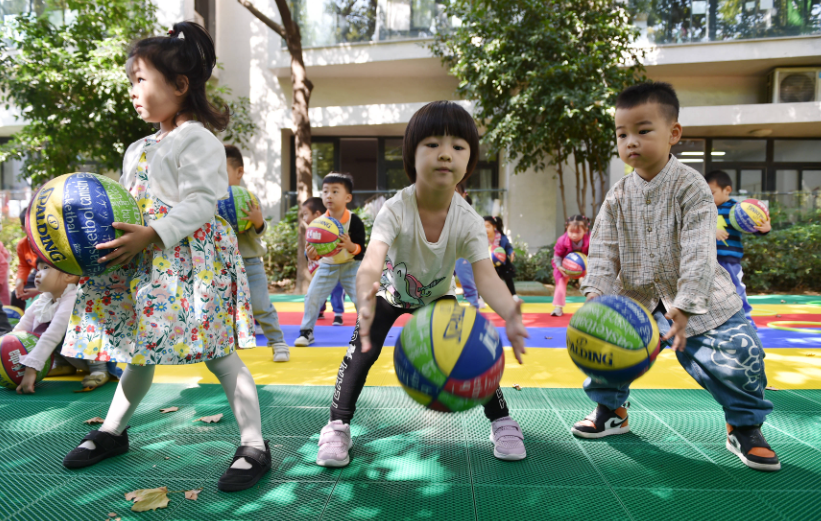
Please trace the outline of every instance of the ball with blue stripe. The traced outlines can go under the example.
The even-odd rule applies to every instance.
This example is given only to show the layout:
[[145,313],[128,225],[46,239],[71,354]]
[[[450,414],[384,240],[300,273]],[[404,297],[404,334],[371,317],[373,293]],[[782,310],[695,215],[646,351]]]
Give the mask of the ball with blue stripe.
[[464,411],[485,403],[492,397],[499,385],[504,370],[504,353],[498,332],[493,324],[481,315],[472,307],[460,306],[456,300],[444,299],[417,310],[403,328],[394,350],[394,361],[396,373],[400,383],[411,398],[430,409],[443,412],[453,412]]
[[601,296],[586,303],[571,317],[567,332],[567,347],[571,358],[576,365],[595,382],[620,386],[631,382],[648,371],[656,359],[661,347],[658,327],[651,313],[643,306],[630,298],[619,296]]
[[97,275],[107,271],[105,263],[98,263],[99,259],[113,250],[109,249],[96,250],[96,246],[119,237],[124,233],[112,227],[113,222],[144,225],[143,216],[137,203],[130,193],[118,183],[107,177],[90,173],[73,173],[60,176],[46,183],[35,194],[26,213],[26,231],[33,250],[40,258],[53,267],[66,273],[81,276]]

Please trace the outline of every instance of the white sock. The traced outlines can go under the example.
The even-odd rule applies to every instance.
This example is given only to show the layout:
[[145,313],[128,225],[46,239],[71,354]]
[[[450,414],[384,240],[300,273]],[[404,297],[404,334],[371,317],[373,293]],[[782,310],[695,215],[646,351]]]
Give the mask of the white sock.
[[[121,435],[139,404],[150,388],[153,380],[155,365],[140,366],[128,364],[119,383],[105,420],[99,430],[115,435]],[[93,450],[97,447],[93,441],[85,441],[78,447]]]
[[[256,386],[251,373],[235,351],[227,356],[205,362],[207,367],[220,381],[238,424],[240,432],[242,445],[251,447],[264,451],[265,447],[261,431],[261,421],[260,410]],[[244,458],[240,458],[230,467],[237,469],[249,469],[252,465]]]

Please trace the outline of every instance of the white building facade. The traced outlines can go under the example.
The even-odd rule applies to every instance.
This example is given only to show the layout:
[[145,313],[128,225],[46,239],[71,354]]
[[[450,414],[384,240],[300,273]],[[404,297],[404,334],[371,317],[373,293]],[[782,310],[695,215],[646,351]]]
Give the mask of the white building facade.
[[[638,44],[648,48],[645,64],[649,78],[670,82],[679,92],[684,139],[673,153],[703,173],[719,168],[731,173],[737,188],[751,194],[821,189],[821,7],[817,1],[773,0],[734,3],[728,0],[681,0],[654,2],[650,5],[676,5],[635,16],[643,35]],[[412,114],[427,102],[444,99],[455,100],[457,81],[428,50],[433,32],[451,23],[442,16],[442,6],[431,0],[384,0],[355,2],[354,13],[344,16],[335,0],[294,0],[295,14],[301,25],[307,75],[314,85],[310,107],[315,184],[331,169],[349,172],[355,177],[355,205],[406,186],[401,157],[402,135]],[[212,31],[220,64],[217,81],[230,87],[234,95],[249,97],[258,131],[249,150],[244,150],[247,186],[263,201],[265,214],[278,220],[295,201],[295,177],[291,113],[290,56],[281,38],[234,0],[156,0],[162,25],[181,19],[197,19]],[[480,164],[468,186],[480,214],[500,213],[513,238],[519,236],[533,251],[554,241],[563,232],[564,215],[554,170],[516,174],[503,153],[493,158],[483,151]],[[573,175],[565,178],[568,214],[577,213]],[[274,0],[254,0],[254,5],[274,20],[280,20]],[[19,124],[0,112],[0,136],[10,136]],[[610,185],[625,173],[625,166],[615,157],[610,167]],[[469,110],[472,102],[462,101]]]

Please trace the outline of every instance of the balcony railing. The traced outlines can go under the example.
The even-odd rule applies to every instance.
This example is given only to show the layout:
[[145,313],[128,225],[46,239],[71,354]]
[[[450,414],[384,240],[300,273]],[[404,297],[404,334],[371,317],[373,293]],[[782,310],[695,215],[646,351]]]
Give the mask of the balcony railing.
[[688,43],[821,34],[821,0],[627,0],[628,8],[634,23],[642,31],[638,43],[651,45]]
[[293,15],[300,25],[303,47],[314,47],[329,46],[345,43],[373,42],[433,37],[436,33],[449,28],[453,22],[444,13],[443,3],[433,0],[290,0]]

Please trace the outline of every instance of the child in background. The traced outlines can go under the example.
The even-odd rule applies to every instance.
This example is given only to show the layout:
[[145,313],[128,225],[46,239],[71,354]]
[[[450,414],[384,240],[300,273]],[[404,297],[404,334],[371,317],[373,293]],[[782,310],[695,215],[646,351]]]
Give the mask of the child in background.
[[98,260],[116,269],[108,273],[81,280],[62,355],[94,361],[105,359],[127,364],[101,429],[92,431],[62,461],[68,469],[87,467],[130,450],[127,429],[132,416],[152,385],[156,365],[182,365],[202,362],[219,379],[239,427],[241,445],[217,485],[221,491],[240,491],[254,486],[271,467],[271,453],[262,435],[259,402],[253,377],[235,349],[256,346],[249,299],[250,293],[235,233],[229,224],[216,213],[217,200],[228,195],[228,178],[224,145],[210,131],[224,131],[231,116],[209,103],[205,88],[216,62],[213,40],[201,26],[190,21],[175,24],[166,36],[139,40],[130,50],[125,68],[131,84],[130,98],[141,120],[159,124],[159,131],[130,145],[125,152],[120,182],[142,205],[146,226],[115,222],[111,226],[124,232],[119,238],[96,247],[115,250]]
[[[36,272],[37,260],[37,256],[32,249],[27,236],[19,240],[16,246],[16,251],[18,258],[18,266],[15,284],[15,288],[11,295],[10,301],[11,305],[23,310],[26,310],[26,300],[33,298],[37,296],[37,292],[34,286],[34,279]],[[28,209],[23,209],[20,214],[21,229],[25,230],[25,216]]]
[[[30,305],[18,324],[14,327],[14,331],[23,332],[37,332],[40,336],[34,349],[19,360],[26,368],[22,382],[17,388],[17,394],[33,394],[36,376],[51,360],[52,353],[61,345],[66,332],[75,302],[79,277],[61,272],[42,261],[38,261],[35,285],[40,294]],[[60,373],[60,375],[71,374],[77,369],[89,372],[82,381],[82,386],[87,389],[94,389],[109,381],[109,370],[115,377],[121,374],[115,363],[69,358],[63,362],[69,364],[70,371]],[[54,376],[50,371],[49,375]]]
[[11,254],[1,242],[0,245],[0,303],[5,306],[10,305],[9,271],[10,267],[10,260]]
[[[320,431],[317,465],[329,467],[341,467],[350,463],[349,452],[352,445],[350,424],[369,371],[380,355],[387,334],[400,316],[440,299],[455,299],[452,283],[456,258],[464,258],[471,262],[478,290],[498,314],[505,319],[507,334],[519,363],[524,352],[524,338],[528,336],[522,323],[521,305],[515,302],[492,268],[481,218],[455,191],[456,185],[473,173],[479,156],[478,130],[471,115],[458,104],[446,100],[427,104],[414,114],[406,129],[403,146],[403,165],[411,183],[384,204],[375,219],[367,254],[357,277],[357,289],[361,298],[358,321],[348,349],[339,368],[330,411],[330,421]],[[496,458],[507,460],[520,460],[526,456],[522,433],[518,423],[510,417],[501,387],[484,406],[485,415],[491,422],[490,438]]]
[[[268,293],[268,280],[261,257],[266,254],[266,249],[259,238],[265,234],[266,224],[259,206],[253,198],[245,210],[252,225],[247,231],[238,234],[237,239],[240,253],[243,259],[251,295],[251,304],[254,318],[259,323],[266,338],[268,346],[272,348],[274,362],[289,362],[289,348],[284,339],[277,312],[271,302]],[[241,152],[235,145],[225,145],[225,149],[227,160],[228,181],[230,186],[240,186],[241,180],[244,174],[244,163]]]
[[[705,177],[713,196],[714,201],[717,207],[719,225],[716,230],[717,262],[729,273],[738,294],[741,298],[744,312],[751,325],[757,329],[751,315],[752,309],[747,299],[746,288],[742,281],[743,273],[741,263],[743,256],[743,245],[741,232],[730,226],[730,211],[737,201],[729,197],[732,190],[732,182],[730,177],[726,172],[718,170],[708,173]],[[755,228],[759,234],[767,234],[771,229],[771,224],[769,220]]]
[[[475,309],[480,309],[484,307],[484,303],[478,293],[475,283],[471,264],[465,258],[460,258],[456,260],[455,273],[458,278],[462,288],[464,297]],[[464,183],[459,183],[456,188],[456,192],[465,199],[468,205],[472,207],[472,200],[466,192]]]
[[331,172],[323,178],[322,199],[327,210],[326,214],[340,222],[343,226],[344,232],[340,237],[337,254],[320,258],[313,246],[308,245],[306,251],[308,259],[320,263],[311,281],[305,300],[305,309],[299,335],[295,342],[295,346],[304,347],[311,345],[314,341],[313,329],[317,319],[320,307],[325,305],[327,299],[339,282],[348,294],[355,306],[357,305],[356,288],[356,274],[365,252],[365,240],[366,234],[364,224],[358,216],[345,207],[352,199],[353,182],[349,174]]
[[[491,257],[497,273],[504,281],[515,300],[518,300],[516,293],[514,281],[515,271],[513,264],[515,253],[511,243],[503,231],[503,224],[500,217],[484,216],[484,225],[491,253]],[[494,250],[500,247],[505,250],[505,262],[497,266],[497,261],[493,256]]]
[[[320,197],[313,197],[308,199],[304,202],[300,211],[300,218],[304,221],[306,226],[310,224],[315,219],[323,215],[327,210]],[[339,282],[330,295],[330,302],[334,313],[333,326],[343,326],[344,304],[344,289]],[[308,259],[308,267],[312,276],[319,266],[318,260],[314,260]],[[327,300],[320,308],[318,316],[318,320],[324,319],[324,312],[327,306]],[[306,258],[308,257],[307,251],[305,252]]]
[[551,313],[552,316],[562,316],[565,303],[567,286],[569,279],[562,265],[564,259],[570,252],[579,252],[587,255],[589,250],[589,219],[583,215],[574,215],[567,219],[565,227],[566,231],[557,241],[554,248],[554,257],[552,262],[554,269],[553,273],[555,282],[555,288],[553,300],[554,309]]
[[[671,344],[682,367],[722,406],[726,423],[726,448],[748,466],[757,470],[778,471],[782,466],[759,429],[773,406],[765,397],[767,380],[764,368],[764,350],[759,338],[743,314],[741,301],[727,271],[718,265],[715,254],[717,209],[705,178],[670,154],[671,147],[680,141],[683,129],[678,121],[679,103],[674,90],[668,83],[641,83],[625,89],[616,100],[615,120],[619,157],[635,171],[621,179],[607,192],[591,234],[588,273],[581,284],[588,301],[601,295],[622,295],[636,300],[653,313],[664,345]],[[583,389],[598,406],[588,417],[574,425],[571,432],[581,438],[597,438],[629,432],[627,405],[629,383],[620,387],[586,378]]]

